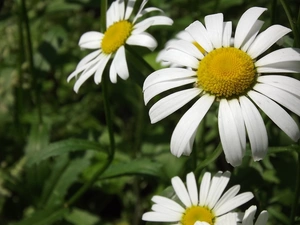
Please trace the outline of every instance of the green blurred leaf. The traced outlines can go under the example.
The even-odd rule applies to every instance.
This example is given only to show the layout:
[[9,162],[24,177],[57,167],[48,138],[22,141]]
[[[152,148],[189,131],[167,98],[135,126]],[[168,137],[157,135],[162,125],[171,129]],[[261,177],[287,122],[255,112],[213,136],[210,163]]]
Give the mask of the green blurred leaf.
[[104,152],[107,152],[107,149],[97,142],[84,140],[80,139],[67,139],[69,140],[65,140],[53,143],[48,146],[41,151],[40,151],[35,154],[31,156],[33,157],[28,158],[27,165],[31,165],[35,163],[39,163],[44,160],[50,157],[56,156],[67,153],[72,152],[79,151],[92,150]]
[[154,162],[146,159],[136,159],[136,160],[129,162],[116,164],[112,164],[101,176],[100,179],[116,177],[127,175],[143,175],[160,176],[162,164],[158,162]]
[[49,127],[47,124],[43,123],[44,124],[32,124],[27,144],[25,148],[25,151],[26,155],[30,156],[35,154],[38,152],[48,144],[49,140]]
[[65,214],[65,219],[69,222],[70,222],[75,225],[93,225],[100,221],[100,219],[96,216],[86,211],[76,208],[74,209],[73,209],[71,213],[66,215]]
[[60,208],[62,209],[49,209],[45,210],[37,211],[30,216],[30,217],[23,220],[19,222],[14,224],[15,225],[50,225],[59,220],[67,213],[69,209],[65,208]]

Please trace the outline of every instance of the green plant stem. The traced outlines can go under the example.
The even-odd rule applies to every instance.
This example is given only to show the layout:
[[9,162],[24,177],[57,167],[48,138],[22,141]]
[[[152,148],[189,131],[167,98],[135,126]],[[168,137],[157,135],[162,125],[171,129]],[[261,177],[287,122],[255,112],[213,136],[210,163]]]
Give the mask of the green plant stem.
[[290,223],[290,225],[294,225],[295,224],[295,220],[296,214],[298,211],[298,205],[300,194],[300,142],[299,145],[299,151],[297,153],[297,168],[296,175],[295,192],[295,196],[293,206],[291,210]]
[[300,45],[298,26],[294,20],[293,22],[293,20],[290,7],[289,6],[286,1],[287,0],[280,0],[281,3],[284,9],[286,14],[291,27],[293,32],[294,38],[294,47],[299,47]]
[[29,60],[29,64],[30,72],[32,76],[32,85],[34,93],[35,100],[35,104],[37,108],[38,112],[38,117],[40,125],[42,122],[43,124],[42,115],[41,104],[40,91],[38,85],[38,77],[36,73],[34,63],[33,56],[33,52],[31,35],[29,22],[26,5],[26,0],[21,0],[21,4],[22,14],[23,20],[25,24],[25,30],[26,34],[27,46]]
[[102,33],[104,33],[106,29],[106,20],[107,4],[107,0],[101,0],[101,9],[100,7],[101,13],[100,11],[101,15],[100,13],[101,17],[101,22],[100,20],[101,27],[100,29]]

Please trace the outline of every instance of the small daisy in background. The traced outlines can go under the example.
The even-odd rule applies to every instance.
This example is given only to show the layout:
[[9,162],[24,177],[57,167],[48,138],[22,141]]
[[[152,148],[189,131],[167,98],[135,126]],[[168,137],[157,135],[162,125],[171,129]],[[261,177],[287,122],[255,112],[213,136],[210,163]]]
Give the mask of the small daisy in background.
[[220,224],[221,225],[223,220],[226,220],[226,214],[247,202],[254,197],[251,192],[247,192],[237,195],[240,189],[240,185],[236,185],[227,190],[223,195],[223,193],[230,179],[230,172],[219,172],[211,178],[211,173],[207,172],[204,175],[202,179],[199,191],[198,190],[197,184],[194,173],[187,174],[186,179],[186,187],[180,177],[173,177],[171,181],[177,198],[181,201],[182,205],[173,200],[162,196],[153,196],[152,200],[155,204],[150,208],[154,211],[144,213],[142,219],[143,221],[162,222],[168,222],[183,225],[194,225],[197,221],[197,225],[216,225]]
[[172,25],[173,21],[164,15],[152,16],[143,20],[139,21],[141,17],[150,12],[157,12],[162,13],[162,10],[154,7],[144,8],[148,0],[142,2],[138,12],[133,19],[130,19],[136,0],[128,0],[125,7],[125,0],[116,0],[111,5],[107,11],[106,20],[106,30],[104,34],[96,31],[87,32],[82,35],[79,41],[79,46],[83,49],[97,49],[85,57],[79,62],[74,72],[70,74],[67,80],[68,82],[73,78],[80,74],[74,86],[74,91],[77,92],[82,84],[90,77],[94,74],[94,80],[97,85],[101,82],[103,71],[107,64],[110,58],[113,58],[109,72],[109,76],[112,83],[117,83],[117,76],[119,76],[125,80],[129,77],[129,73],[125,53],[125,44],[130,45],[134,45],[146,47],[151,50],[153,50],[157,47],[157,43],[153,36],[144,31],[152,26],[159,25]]
[[[197,45],[189,41],[180,40],[174,41],[168,46],[169,50],[163,54],[163,60],[180,65],[184,68],[166,68],[156,71],[148,76],[144,83],[144,100],[146,105],[155,96],[163,92],[174,88],[191,84],[191,88],[173,93],[163,98],[153,105],[149,112],[151,123],[156,123],[182,107],[193,99],[199,98],[194,104],[183,116],[178,123],[172,135],[170,147],[173,154],[178,157],[183,154],[190,155],[198,126],[214,102],[218,102],[218,124],[220,138],[227,162],[234,166],[240,165],[246,149],[246,133],[249,139],[254,161],[260,160],[266,155],[268,146],[268,138],[266,128],[257,106],[281,129],[294,141],[298,140],[300,136],[299,128],[293,119],[280,104],[300,117],[300,81],[291,77],[279,75],[281,73],[300,73],[300,50],[293,48],[285,48],[277,50],[258,58],[265,52],[277,41],[292,30],[280,25],[274,25],[259,34],[259,30],[264,23],[257,18],[267,9],[258,7],[254,7],[247,10],[242,16],[238,22],[234,37],[232,37],[232,22],[223,22],[223,14],[214,14],[205,17],[205,27],[200,21],[195,21],[185,29],[197,43]],[[199,51],[199,45],[205,52]]]

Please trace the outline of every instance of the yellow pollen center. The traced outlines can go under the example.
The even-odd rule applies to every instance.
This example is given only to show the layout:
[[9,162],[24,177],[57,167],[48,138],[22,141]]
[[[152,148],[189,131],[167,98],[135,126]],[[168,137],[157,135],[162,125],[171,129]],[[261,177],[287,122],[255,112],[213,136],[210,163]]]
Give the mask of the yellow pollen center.
[[211,211],[206,208],[199,206],[193,206],[187,209],[182,217],[181,221],[182,225],[194,225],[194,223],[198,221],[201,222],[206,222],[211,225],[213,225],[215,221],[215,217]]
[[246,94],[247,91],[251,89],[257,78],[256,73],[255,67],[253,61],[251,57],[243,51],[239,49],[231,47],[223,48],[216,49],[210,52],[200,61],[197,73],[198,80],[197,85],[205,91],[220,98],[231,98]]
[[193,43],[202,54],[204,54],[206,51],[205,52],[204,48],[202,48],[202,46],[197,43],[199,42],[194,41]]
[[130,35],[133,27],[132,23],[129,22],[125,20],[124,20],[117,22],[112,25],[108,28],[104,34],[102,41],[101,47],[103,52],[107,54],[114,53],[120,47],[125,44],[125,43],[127,39]]

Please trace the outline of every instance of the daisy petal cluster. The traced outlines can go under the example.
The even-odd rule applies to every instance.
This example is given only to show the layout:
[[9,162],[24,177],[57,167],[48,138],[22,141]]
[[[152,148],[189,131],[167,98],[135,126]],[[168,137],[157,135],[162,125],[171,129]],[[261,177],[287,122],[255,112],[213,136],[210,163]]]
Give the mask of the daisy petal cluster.
[[233,37],[232,32],[232,22],[225,22],[221,13],[206,16],[204,20],[206,24],[196,21],[189,25],[185,30],[195,42],[180,40],[174,41],[168,46],[168,50],[162,55],[162,60],[181,66],[183,68],[166,68],[156,71],[148,76],[144,83],[144,100],[146,105],[154,96],[177,87],[190,85],[190,88],[173,93],[161,99],[150,108],[149,115],[152,123],[156,123],[174,112],[192,100],[198,98],[191,107],[181,118],[172,134],[170,147],[172,153],[178,157],[184,154],[188,156],[191,152],[198,126],[213,104],[218,104],[218,125],[220,138],[227,162],[234,166],[240,165],[246,149],[246,135],[247,133],[254,161],[260,160],[266,155],[268,146],[268,138],[266,128],[259,109],[263,111],[273,122],[293,140],[297,141],[300,136],[299,128],[294,120],[284,108],[300,116],[300,80],[279,74],[286,73],[300,73],[300,50],[293,48],[285,48],[274,51],[268,54],[264,54],[270,47],[291,30],[281,25],[274,25],[260,33],[263,22],[257,18],[267,9],[258,7],[254,7],[247,10],[239,20]]
[[231,211],[253,198],[253,194],[251,192],[247,192],[237,195],[240,189],[240,185],[236,185],[227,190],[223,195],[223,193],[230,179],[230,172],[219,172],[211,178],[211,173],[207,172],[204,175],[198,193],[197,183],[193,172],[186,175],[186,187],[179,177],[172,178],[171,182],[177,198],[180,200],[181,204],[180,204],[173,200],[162,196],[153,196],[152,200],[155,204],[151,207],[153,211],[144,213],[142,218],[144,221],[161,222],[169,222],[184,225],[216,225],[221,224],[227,214]]
[[103,72],[110,58],[113,58],[109,72],[109,76],[112,83],[117,83],[117,76],[118,76],[125,80],[129,77],[129,73],[125,53],[125,44],[130,45],[142,46],[152,50],[156,49],[157,43],[154,37],[145,31],[151,26],[160,25],[170,25],[174,22],[170,18],[163,15],[154,16],[141,20],[144,15],[151,12],[157,12],[162,13],[161,9],[154,7],[144,8],[148,0],[143,0],[137,13],[131,20],[133,10],[136,0],[128,0],[125,6],[125,0],[116,0],[111,5],[107,11],[106,20],[106,29],[105,33],[94,31],[87,32],[82,35],[79,41],[79,46],[83,49],[94,49],[94,51],[83,58],[78,64],[74,72],[71,73],[68,78],[68,82],[80,74],[74,86],[74,91],[77,92],[82,84],[90,77],[94,74],[94,80],[97,85],[101,82]]

